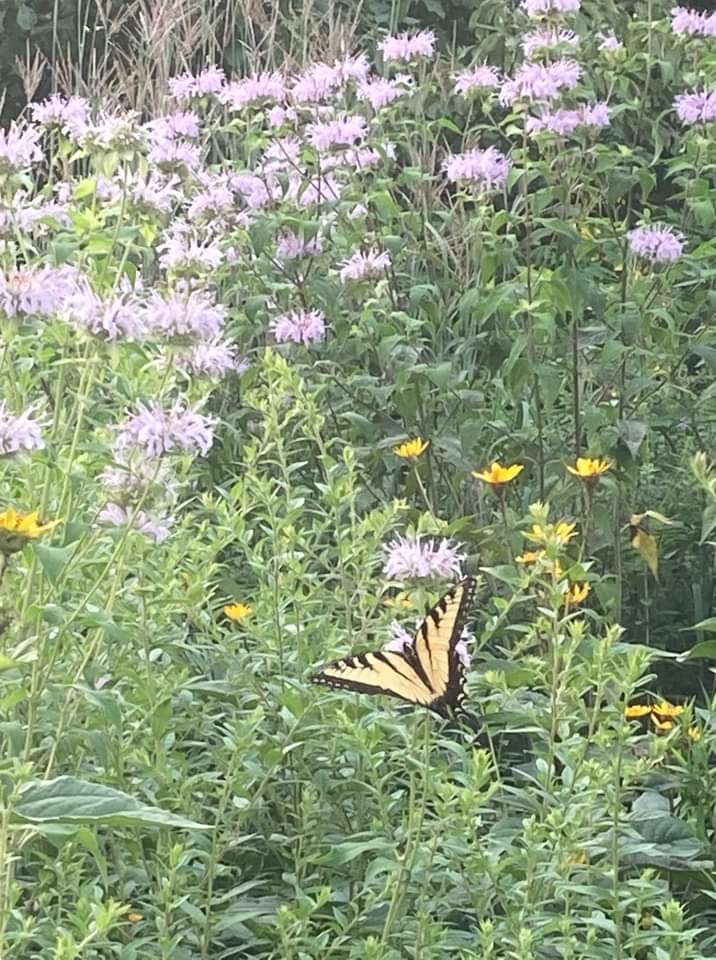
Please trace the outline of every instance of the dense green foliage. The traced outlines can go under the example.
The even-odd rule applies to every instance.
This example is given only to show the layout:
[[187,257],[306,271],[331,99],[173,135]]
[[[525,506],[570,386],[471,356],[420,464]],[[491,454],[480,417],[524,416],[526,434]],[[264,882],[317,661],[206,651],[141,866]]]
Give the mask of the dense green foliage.
[[[716,953],[714,898],[713,542],[716,525],[716,358],[715,123],[682,123],[674,98],[716,86],[715,41],[674,32],[665,0],[590,0],[564,20],[579,36],[580,82],[561,91],[570,110],[608,100],[610,125],[579,125],[572,136],[531,135],[525,117],[546,115],[547,105],[500,101],[495,91],[455,92],[455,72],[484,61],[513,78],[524,60],[520,41],[533,25],[517,4],[389,6],[376,0],[363,7],[353,40],[386,79],[396,74],[371,39],[398,25],[443,19],[437,53],[398,66],[409,75],[395,103],[373,111],[352,79],[272,126],[268,101],[228,110],[209,92],[179,105],[155,89],[141,116],[99,113],[122,98],[117,88],[94,88],[93,119],[47,129],[35,154],[32,128],[12,128],[30,144],[24,155],[0,140],[0,559],[0,957],[10,959],[258,960],[705,960]],[[478,582],[467,696],[481,733],[393,702],[327,691],[308,679],[320,663],[349,651],[377,649],[442,593],[450,578],[385,574],[386,557],[398,535],[445,540]],[[270,43],[226,58],[273,67],[311,45],[285,14]],[[450,176],[443,161],[476,147],[501,151],[505,176]],[[209,375],[191,366],[188,348],[225,345],[220,333],[249,361]],[[631,230],[663,223],[680,251],[666,261],[638,254]],[[141,121],[178,110],[196,110],[202,129],[173,139]],[[366,121],[352,146],[374,150],[359,162],[320,125],[346,115]],[[291,342],[279,322],[297,312],[319,311],[311,342]],[[202,300],[202,331],[166,318],[191,291]],[[343,55],[342,10],[331,7],[327,60]],[[501,485],[473,476],[497,460],[524,468]],[[581,457],[602,458],[602,474],[583,480],[568,471]],[[352,256],[389,255],[361,279]],[[430,442],[413,460],[395,450],[414,436]],[[605,52],[601,35],[614,32],[624,48]],[[304,249],[300,258],[280,253],[288,237]]]

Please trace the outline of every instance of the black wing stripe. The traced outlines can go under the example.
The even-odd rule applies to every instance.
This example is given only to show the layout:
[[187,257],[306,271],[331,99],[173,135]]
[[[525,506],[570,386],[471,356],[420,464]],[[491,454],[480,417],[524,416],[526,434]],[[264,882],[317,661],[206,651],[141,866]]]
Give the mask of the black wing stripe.
[[[398,669],[394,662],[385,655],[383,651],[377,651],[372,655],[381,662],[387,665],[403,678],[411,682],[415,682],[414,678]],[[412,660],[409,660],[403,652],[398,655],[404,663],[412,669],[429,690],[433,689],[427,681],[427,678],[416,670]]]

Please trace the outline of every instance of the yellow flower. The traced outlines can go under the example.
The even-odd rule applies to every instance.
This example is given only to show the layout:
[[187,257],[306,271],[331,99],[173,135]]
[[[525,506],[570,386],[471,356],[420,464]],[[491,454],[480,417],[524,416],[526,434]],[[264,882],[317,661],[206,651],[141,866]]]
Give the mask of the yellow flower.
[[565,573],[559,562],[560,561],[555,561],[552,566],[551,573],[554,580],[558,580],[562,579]]
[[546,528],[538,524],[534,524],[530,532],[525,535],[530,539],[543,543],[550,542],[563,547],[570,539],[576,535],[576,523],[573,522],[569,523],[562,521],[554,525],[548,525]]
[[581,850],[569,857],[569,863],[576,865],[586,865],[590,863],[590,858],[589,853],[585,850]]
[[394,454],[404,459],[415,460],[427,449],[430,441],[425,441],[419,436],[403,443],[393,448]]
[[237,602],[224,607],[224,614],[231,620],[237,622],[242,621],[251,615],[254,611],[254,609],[251,605]]
[[684,712],[684,705],[676,705],[666,701],[662,701],[659,703],[654,705],[652,709],[653,713],[663,717],[671,717],[671,718],[679,716]]
[[537,551],[527,551],[520,555],[514,558],[517,563],[528,565],[536,562],[544,555],[544,551],[541,550]]
[[27,541],[34,539],[51,530],[62,521],[58,520],[51,521],[44,524],[38,522],[38,510],[26,515],[19,513],[11,508],[9,508],[0,514],[0,552],[7,555],[17,552],[23,548]]
[[698,726],[690,726],[687,732],[689,737],[693,742],[697,742],[701,740],[702,735],[701,731]]
[[673,729],[674,725],[674,720],[666,720],[662,721],[658,719],[656,715],[652,712],[651,719],[657,730],[667,732]]
[[473,471],[471,475],[491,485],[499,488],[510,482],[518,476],[525,467],[521,464],[514,464],[507,466],[503,466],[497,461],[493,461],[489,469],[482,471]]
[[129,913],[127,918],[130,922],[135,923],[142,921],[144,918],[142,914],[138,912],[134,911]]
[[641,718],[651,713],[652,707],[646,704],[634,704],[626,707],[624,711],[624,716],[629,719]]
[[568,471],[588,483],[596,483],[601,475],[608,471],[612,465],[611,460],[595,458],[597,459],[578,457],[575,466],[567,466]]
[[583,602],[587,597],[591,590],[590,584],[587,581],[582,584],[573,584],[568,590],[565,596],[565,605],[577,605]]

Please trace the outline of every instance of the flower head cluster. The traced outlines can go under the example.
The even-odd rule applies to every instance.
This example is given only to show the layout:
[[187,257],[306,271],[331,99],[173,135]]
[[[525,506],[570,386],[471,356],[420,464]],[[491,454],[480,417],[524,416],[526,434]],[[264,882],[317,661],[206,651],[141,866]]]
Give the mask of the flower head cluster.
[[0,401],[0,457],[24,451],[31,451],[44,448],[45,444],[42,438],[41,425],[35,417],[34,412],[31,408],[17,416],[9,412],[5,401]]
[[137,303],[131,296],[121,295],[104,299],[87,286],[67,299],[64,305],[64,312],[68,321],[77,329],[84,330],[104,340],[113,341],[120,339],[137,340],[146,334],[146,327]]
[[654,263],[672,263],[678,260],[682,255],[685,244],[685,237],[670,226],[663,224],[654,224],[649,226],[639,227],[629,232],[628,237],[629,250],[634,254]]
[[146,135],[139,122],[139,114],[131,109],[114,113],[100,112],[94,120],[89,120],[82,124],[73,125],[71,136],[84,149],[91,153],[103,154],[110,151],[124,155],[143,151],[146,146]]
[[177,365],[191,373],[218,378],[232,372],[240,374],[246,371],[249,365],[247,361],[239,358],[235,344],[221,341],[196,344],[190,351],[177,355]]
[[189,338],[204,340],[215,338],[222,332],[226,316],[224,307],[215,303],[206,293],[197,290],[187,292],[175,291],[165,298],[155,291],[146,306],[146,324],[152,330],[172,339],[182,339]]
[[218,98],[221,103],[233,110],[240,110],[247,106],[258,102],[275,101],[281,101],[286,94],[286,87],[284,77],[279,72],[262,72],[226,84],[221,91]]
[[365,253],[357,251],[339,265],[339,275],[342,281],[355,280],[362,280],[381,276],[391,265],[390,255],[387,251],[379,252],[376,248],[372,248]]
[[246,619],[253,614],[254,608],[252,605],[240,602],[234,602],[234,603],[224,606],[223,611],[227,618],[234,622],[240,622]]
[[122,506],[115,503],[109,503],[99,512],[99,519],[103,522],[113,526],[131,526],[139,532],[158,543],[162,542],[170,536],[170,521],[165,518],[152,518],[144,511]]
[[436,42],[436,35],[431,31],[421,31],[411,36],[407,33],[403,33],[397,36],[388,36],[379,41],[377,46],[381,50],[384,61],[410,62],[420,57],[429,57],[433,55]]
[[0,552],[6,556],[22,549],[29,540],[34,540],[55,528],[62,521],[56,520],[43,523],[39,521],[39,512],[35,511],[26,515],[18,512],[11,507],[0,513]]
[[623,43],[613,34],[599,34],[598,37],[599,41],[598,50],[603,53],[610,54],[616,54],[622,52],[624,49]]
[[293,342],[307,345],[312,342],[320,342],[326,338],[326,327],[325,318],[321,311],[315,309],[308,311],[304,310],[294,311],[276,317],[271,321],[270,326],[275,338],[279,342]]
[[357,99],[371,104],[374,111],[379,110],[405,95],[411,89],[404,78],[399,76],[392,79],[377,77],[369,77],[359,83],[356,92]]
[[592,485],[596,484],[601,476],[610,470],[612,465],[611,461],[601,458],[596,458],[578,457],[574,466],[568,465],[567,469],[570,473],[584,481],[588,485]]
[[599,102],[591,105],[583,105],[574,110],[564,109],[543,112],[539,117],[527,117],[526,122],[526,130],[530,133],[548,132],[561,136],[569,136],[581,127],[590,127],[596,129],[608,126],[610,121],[608,107],[606,103]]
[[494,189],[503,185],[511,168],[511,162],[507,157],[494,147],[490,147],[485,150],[475,148],[464,153],[452,155],[445,159],[443,163],[443,168],[449,180],[454,182],[463,180],[472,181],[483,189]]
[[316,235],[310,239],[306,239],[301,235],[290,232],[286,232],[281,237],[277,245],[276,254],[277,259],[283,261],[288,261],[319,254],[323,248],[323,244],[320,235]]
[[168,410],[155,403],[149,406],[139,403],[138,412],[132,415],[119,427],[115,447],[121,453],[135,448],[144,452],[148,456],[157,458],[164,454],[180,452],[207,454],[213,443],[215,420],[198,412],[196,408],[187,408],[180,401],[176,401]]
[[14,122],[6,129],[0,128],[0,175],[13,174],[21,171],[42,160],[43,154],[40,144],[41,130],[37,127]]
[[525,57],[529,60],[542,53],[559,49],[567,49],[574,50],[579,44],[579,37],[572,31],[562,29],[548,28],[532,32],[523,36],[521,43]]
[[533,18],[537,18],[553,14],[575,12],[580,9],[580,0],[523,0],[521,6],[529,17]]
[[225,80],[225,75],[223,69],[213,65],[206,68],[196,76],[188,72],[170,78],[168,82],[170,96],[177,100],[185,101],[211,94],[217,94],[222,90]]
[[74,96],[66,98],[59,94],[54,94],[41,103],[35,103],[31,105],[33,121],[47,128],[57,127],[66,135],[73,136],[87,124],[89,117],[89,103],[85,98]]
[[711,91],[693,91],[679,95],[675,98],[674,105],[677,114],[682,123],[687,124],[708,123],[716,121],[716,90]]
[[177,111],[173,113],[155,118],[143,125],[143,130],[152,144],[175,140],[180,137],[195,139],[199,137],[201,126],[199,115],[193,111]]
[[562,91],[575,87],[582,73],[581,67],[574,59],[562,58],[548,64],[525,62],[520,66],[512,79],[506,81],[501,88],[499,97],[502,104],[511,105],[519,101],[551,100],[560,95]]
[[498,461],[494,461],[489,468],[482,471],[473,471],[472,475],[495,488],[500,489],[513,480],[521,473],[524,468],[524,464],[501,465]]
[[34,266],[22,265],[16,270],[7,274],[0,274],[0,312],[7,316],[30,315],[50,316],[62,309],[66,302],[83,284],[83,277],[75,267],[68,265],[57,267],[49,265]]
[[308,140],[318,151],[327,151],[334,147],[342,147],[351,146],[364,139],[367,133],[367,125],[364,118],[356,115],[352,115],[323,122],[309,123],[307,130]]
[[438,539],[433,538],[407,537],[398,536],[387,545],[383,572],[386,577],[393,579],[460,576],[465,556],[458,546],[450,540],[442,538]]
[[671,10],[672,28],[676,35],[687,36],[716,37],[716,12],[709,14],[705,12],[698,12],[692,9],[677,6]]
[[185,229],[185,225],[177,220],[171,230],[166,233],[163,241],[158,247],[160,265],[166,270],[186,275],[210,273],[224,262],[224,252],[218,242],[210,238],[203,240],[198,239]]
[[467,95],[476,92],[485,92],[498,89],[501,81],[497,69],[489,65],[481,64],[457,72],[453,77],[455,83],[454,90],[456,94]]
[[415,460],[422,455],[429,445],[429,441],[424,440],[419,436],[406,441],[393,448],[394,454],[402,459]]

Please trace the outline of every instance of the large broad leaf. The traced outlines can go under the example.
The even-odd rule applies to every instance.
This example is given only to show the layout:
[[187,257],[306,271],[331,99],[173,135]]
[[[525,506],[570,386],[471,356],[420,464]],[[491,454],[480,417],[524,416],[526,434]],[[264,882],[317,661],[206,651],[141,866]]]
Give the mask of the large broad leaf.
[[71,776],[62,776],[49,780],[30,781],[21,791],[20,801],[15,808],[15,814],[24,821],[37,823],[54,822],[89,822],[110,824],[167,826],[189,829],[209,829],[209,827],[153,806],[147,805],[123,792],[104,785],[91,783]]

